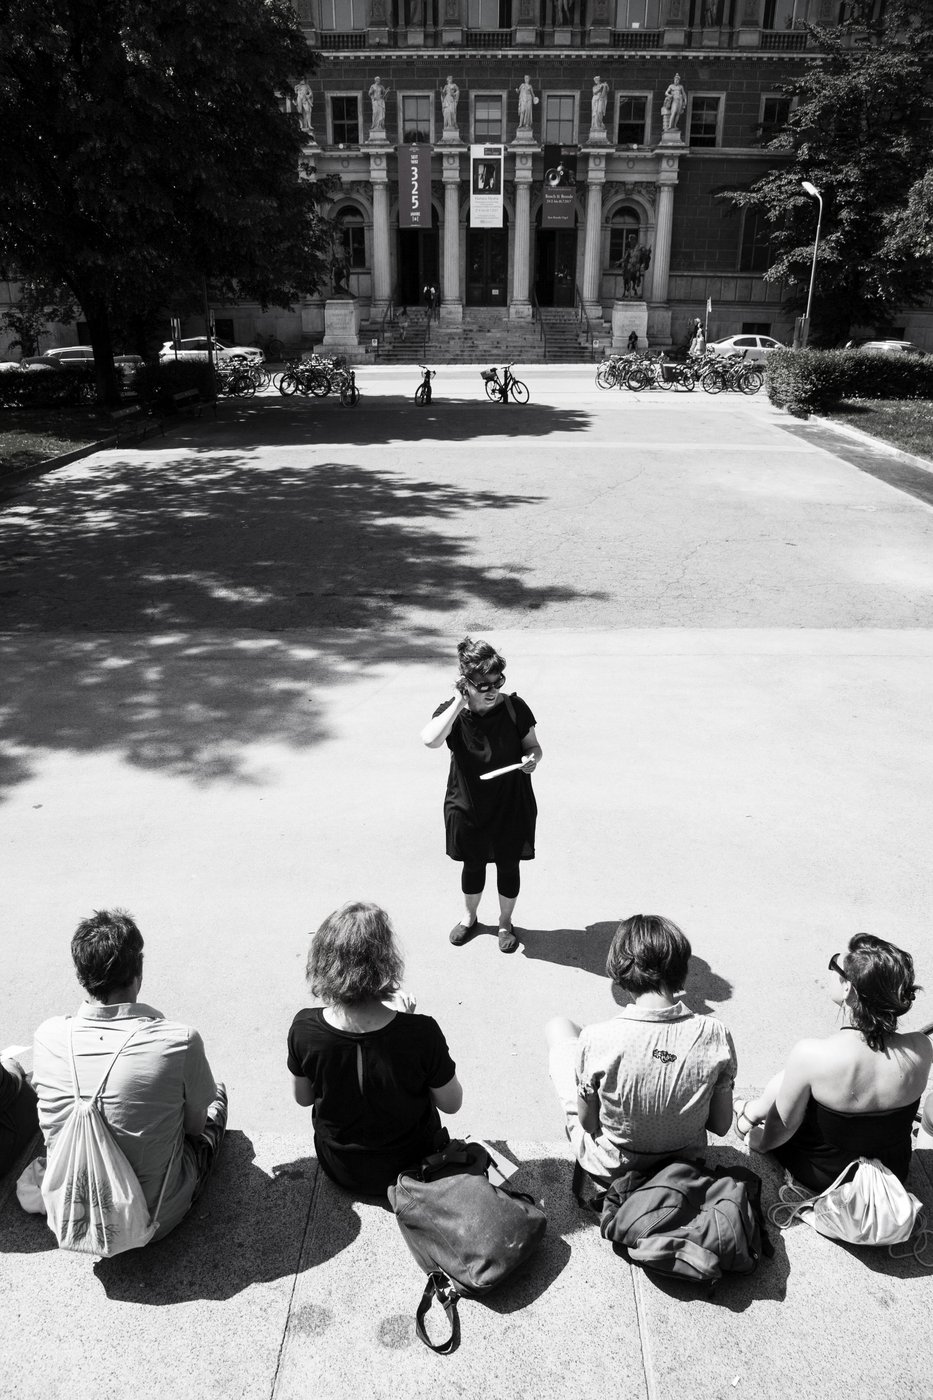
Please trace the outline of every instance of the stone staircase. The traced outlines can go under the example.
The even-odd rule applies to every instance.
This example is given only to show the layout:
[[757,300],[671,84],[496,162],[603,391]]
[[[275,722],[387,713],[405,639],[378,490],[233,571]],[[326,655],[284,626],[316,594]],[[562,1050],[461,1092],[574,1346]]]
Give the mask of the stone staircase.
[[[536,321],[510,321],[503,310],[482,308],[464,308],[463,321],[452,326],[432,320],[425,347],[426,310],[412,307],[408,309],[409,323],[404,339],[397,323],[387,324],[375,360],[379,365],[406,364],[471,364],[490,365],[508,363],[589,363],[592,358],[585,332],[580,325],[575,312],[569,308],[543,308],[539,314],[546,319],[547,351],[541,328]],[[360,332],[361,344],[380,333],[383,327],[363,325]],[[600,325],[600,340],[607,345],[610,332]]]

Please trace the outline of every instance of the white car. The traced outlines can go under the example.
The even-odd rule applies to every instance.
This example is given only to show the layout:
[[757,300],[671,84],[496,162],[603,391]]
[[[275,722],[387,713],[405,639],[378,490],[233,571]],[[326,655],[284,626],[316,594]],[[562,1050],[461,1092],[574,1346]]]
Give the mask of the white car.
[[721,356],[744,355],[745,363],[764,362],[772,350],[787,348],[772,337],[756,334],[738,334],[708,343],[708,350]]
[[862,342],[858,347],[862,351],[913,355],[924,358],[926,352],[908,341],[887,339]]
[[[222,360],[232,357],[242,357],[252,362],[263,363],[264,359],[263,351],[254,346],[232,345],[216,338],[212,341],[216,360]],[[177,359],[182,360],[206,360],[208,355],[208,344],[206,336],[184,338],[178,342]],[[173,361],[176,357],[175,347],[172,341],[164,342],[159,354],[159,361],[164,363]]]
[[60,347],[49,349],[42,353],[42,358],[57,361],[73,361],[94,360],[94,353],[92,347],[83,345]]

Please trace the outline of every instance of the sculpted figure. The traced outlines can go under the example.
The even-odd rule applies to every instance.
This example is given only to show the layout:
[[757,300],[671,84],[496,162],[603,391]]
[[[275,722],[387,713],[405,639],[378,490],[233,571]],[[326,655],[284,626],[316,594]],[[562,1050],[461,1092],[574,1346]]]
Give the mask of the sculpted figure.
[[371,124],[371,131],[383,131],[385,127],[385,117],[386,111],[385,100],[389,90],[382,85],[380,78],[376,76],[369,90],[372,111]]
[[441,92],[444,131],[457,131],[457,108],[460,92],[459,88],[449,75]]
[[598,75],[594,77],[591,98],[591,129],[595,131],[605,130],[605,119],[607,107],[609,88],[609,84],[602,80]]
[[571,26],[573,22],[574,0],[558,0],[558,17],[559,23],[563,26]]
[[299,125],[301,130],[307,134],[313,135],[313,128],[311,120],[313,109],[313,94],[310,86],[306,79],[302,79],[295,87],[295,103],[299,116]]
[[666,90],[662,105],[662,122],[664,131],[677,130],[681,119],[685,111],[687,97],[685,89],[682,84],[680,75],[678,72]]
[[517,90],[519,100],[518,105],[518,125],[520,129],[530,130],[532,126],[533,106],[538,104],[539,98],[534,94],[529,75],[525,74],[522,84]]

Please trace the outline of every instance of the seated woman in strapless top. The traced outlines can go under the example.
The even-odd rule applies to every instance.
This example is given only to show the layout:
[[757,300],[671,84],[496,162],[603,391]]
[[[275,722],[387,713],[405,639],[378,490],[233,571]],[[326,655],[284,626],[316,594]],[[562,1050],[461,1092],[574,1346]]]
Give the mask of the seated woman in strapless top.
[[897,1018],[909,1011],[917,992],[911,955],[884,940],[862,932],[851,939],[847,953],[830,958],[830,998],[842,1009],[843,1025],[829,1038],[801,1040],[792,1050],[784,1068],[757,1098],[736,1102],[736,1129],[755,1152],[771,1152],[796,1180],[814,1192],[828,1188],[849,1164],[862,1156],[878,1159],[904,1182],[910,1166],[912,1124],[930,1072],[933,1048],[923,1032],[898,1033]]

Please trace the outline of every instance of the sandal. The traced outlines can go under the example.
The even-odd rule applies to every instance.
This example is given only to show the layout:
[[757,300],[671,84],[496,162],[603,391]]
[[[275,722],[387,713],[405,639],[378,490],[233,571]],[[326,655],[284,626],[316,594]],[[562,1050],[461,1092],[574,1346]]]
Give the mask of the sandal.
[[[747,1104],[747,1100],[736,1101],[734,1105],[734,1125],[736,1134],[741,1142],[747,1144],[749,1135],[751,1131],[757,1124],[752,1121],[746,1112]],[[741,1130],[740,1121],[743,1117],[746,1122],[747,1126],[745,1130]]]

